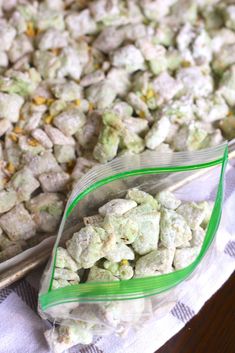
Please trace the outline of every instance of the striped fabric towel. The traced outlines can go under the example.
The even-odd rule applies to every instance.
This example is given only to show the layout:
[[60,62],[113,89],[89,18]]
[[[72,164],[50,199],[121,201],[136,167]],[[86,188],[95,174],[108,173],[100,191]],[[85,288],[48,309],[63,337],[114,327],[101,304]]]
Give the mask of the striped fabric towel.
[[[168,299],[173,305],[169,311],[160,317],[156,314],[155,318],[147,323],[136,332],[130,332],[122,339],[114,335],[102,338],[98,336],[91,345],[73,347],[69,353],[144,353],[153,353],[175,334],[182,329],[187,322],[198,312],[209,298],[218,290],[234,271],[235,267],[235,220],[234,216],[235,202],[235,167],[230,164],[226,176],[226,191],[223,216],[216,240],[210,250],[193,276],[170,292]],[[24,279],[0,292],[0,353],[50,353],[49,349],[43,335],[43,331],[50,327],[50,323],[41,320],[37,313],[37,293],[42,269],[33,272]],[[213,195],[217,189],[213,183],[215,171],[192,183],[183,189],[192,195]]]

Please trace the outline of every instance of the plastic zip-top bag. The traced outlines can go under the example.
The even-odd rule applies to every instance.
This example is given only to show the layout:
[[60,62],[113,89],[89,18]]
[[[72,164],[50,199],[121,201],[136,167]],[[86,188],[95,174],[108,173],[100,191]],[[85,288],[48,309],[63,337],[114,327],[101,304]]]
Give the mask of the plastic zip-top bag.
[[[90,344],[94,336],[114,332],[121,335],[138,326],[158,313],[162,314],[169,309],[167,298],[169,291],[188,278],[195,275],[196,270],[212,243],[219,225],[222,209],[225,170],[228,157],[228,148],[226,143],[213,148],[195,152],[181,152],[169,153],[145,152],[139,155],[124,155],[104,165],[95,167],[79,180],[70,196],[65,210],[51,258],[44,273],[39,298],[39,310],[42,317],[50,320],[59,325],[44,333],[53,352],[61,352],[77,343]],[[200,192],[193,196],[183,191],[182,185],[205,173],[210,173],[212,168],[217,187],[216,192],[209,195]]]

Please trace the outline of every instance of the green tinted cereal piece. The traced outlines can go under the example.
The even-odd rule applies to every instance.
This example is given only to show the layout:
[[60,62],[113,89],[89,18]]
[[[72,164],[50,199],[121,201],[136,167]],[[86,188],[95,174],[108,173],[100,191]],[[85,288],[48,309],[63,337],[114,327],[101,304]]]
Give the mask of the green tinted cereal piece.
[[165,190],[158,192],[156,196],[157,201],[164,207],[168,209],[170,209],[175,210],[181,203],[181,201],[177,199],[174,195],[174,194],[169,191]]
[[126,245],[121,241],[122,242],[117,243],[113,249],[109,251],[105,257],[108,260],[114,263],[117,263],[124,259],[129,260],[134,260],[135,256],[135,255],[132,249]]
[[153,207],[153,209],[156,209],[156,211],[159,207],[158,202],[154,199],[152,195],[148,194],[148,193],[143,191],[136,188],[135,188],[128,190],[126,197],[126,198],[134,201],[139,204],[143,204],[147,203]]
[[67,244],[66,244],[68,252],[71,256],[77,263],[79,268],[88,268],[92,267],[95,263],[97,261],[107,254],[111,250],[114,248],[116,239],[114,233],[107,233],[104,229],[97,227],[93,227],[89,225],[80,230],[79,232],[75,233],[71,239],[67,241]]
[[113,199],[101,207],[100,207],[98,211],[102,216],[109,215],[121,215],[125,213],[131,209],[137,206],[137,204],[136,202],[132,200],[118,199]]
[[142,215],[138,218],[134,219],[138,225],[139,227],[139,234],[137,238],[135,240],[132,245],[134,249],[135,252],[141,255],[144,255],[158,248],[159,233],[159,229],[160,213],[155,211],[156,212],[149,213]]
[[199,227],[192,231],[192,238],[190,242],[192,246],[192,247],[197,246],[201,246],[203,243],[205,236],[205,230],[201,227],[199,225]]
[[59,280],[57,279],[67,280],[67,281],[71,280],[75,280],[79,281],[79,277],[77,273],[68,269],[62,268],[55,268],[54,275],[54,279]]
[[181,215],[176,212],[172,210],[163,209],[161,213],[160,226],[160,238],[162,245],[168,248],[177,247],[185,247],[189,246],[189,242],[192,238],[192,234],[189,226]]
[[90,270],[88,276],[87,282],[104,282],[113,281],[117,281],[118,279],[117,277],[113,276],[111,272],[105,269],[102,269],[95,266],[92,266]]
[[206,229],[209,223],[213,209],[214,205],[213,202],[211,202],[203,201],[196,204],[203,210],[204,210],[204,218],[201,224],[201,227],[205,229]]
[[122,241],[126,244],[132,244],[138,235],[138,232],[139,228],[137,223],[128,217],[116,216],[107,215],[104,220],[103,227],[108,234],[113,234],[118,242]]
[[78,267],[76,263],[69,254],[67,250],[61,247],[59,247],[57,248],[56,259],[56,265],[54,265],[58,268],[65,268],[76,272],[78,269]]
[[98,142],[95,147],[93,153],[94,158],[97,160],[101,163],[105,163],[113,159],[117,154],[119,143],[119,134],[116,130],[111,127],[107,126],[101,131]]
[[139,258],[136,263],[135,268],[135,277],[141,277],[152,276],[170,272],[174,256],[175,250],[173,249],[159,249],[153,251],[146,255]]
[[198,255],[200,251],[200,247],[197,246],[190,248],[176,249],[173,264],[174,264],[174,268],[177,270],[184,268],[191,264],[196,258]]
[[201,225],[201,224],[205,217],[206,213],[206,212],[203,208],[199,206],[194,202],[184,202],[186,203],[182,203],[177,209],[176,212],[181,215],[183,216],[190,228],[194,230]]

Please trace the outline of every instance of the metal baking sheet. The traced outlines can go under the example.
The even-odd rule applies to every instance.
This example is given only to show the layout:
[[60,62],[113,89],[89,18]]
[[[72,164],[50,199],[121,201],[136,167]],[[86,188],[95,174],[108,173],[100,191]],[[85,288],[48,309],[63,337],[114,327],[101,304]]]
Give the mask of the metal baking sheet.
[[[0,271],[0,289],[1,289],[9,285],[23,277],[31,271],[46,262],[52,250],[55,237],[50,237],[50,241],[46,241],[41,243],[40,245],[28,250],[28,256],[24,256],[23,260],[15,261],[14,260],[14,264],[10,266],[6,266],[4,270]],[[197,172],[199,173],[194,173],[193,175],[181,180],[174,185],[170,190],[175,190],[180,187],[190,182],[201,175],[207,171],[205,170],[201,170]],[[229,160],[235,158],[235,139],[229,142]]]

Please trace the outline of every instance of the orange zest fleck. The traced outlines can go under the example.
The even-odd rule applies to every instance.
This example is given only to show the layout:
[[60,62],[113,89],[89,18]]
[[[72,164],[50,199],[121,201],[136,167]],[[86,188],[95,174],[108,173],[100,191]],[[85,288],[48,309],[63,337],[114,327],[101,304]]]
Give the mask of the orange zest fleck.
[[143,96],[140,96],[141,100],[145,102],[147,101],[147,100],[145,95],[141,95]]
[[71,174],[73,170],[76,163],[76,160],[69,160],[71,161],[67,162],[67,171],[70,175]]
[[129,261],[125,259],[121,260],[120,264],[123,265],[128,265],[129,263]]
[[191,63],[188,61],[185,60],[181,62],[181,66],[184,68],[187,68],[191,66]]
[[6,167],[7,171],[11,174],[15,174],[14,173],[16,169],[12,162],[9,162]]
[[45,124],[51,124],[53,120],[53,116],[51,115],[46,115],[43,120],[44,120]]
[[15,126],[13,130],[16,134],[22,134],[23,133],[23,129],[19,126]]
[[154,97],[154,93],[153,89],[148,89],[146,95],[147,100],[148,100]]
[[20,115],[19,120],[24,121],[25,119],[25,118],[21,113]]
[[46,105],[51,105],[55,100],[52,98],[47,98],[46,103],[48,104]]
[[89,112],[93,111],[95,107],[94,103],[90,102],[89,103],[89,109],[88,107],[89,111]]
[[33,97],[33,102],[37,105],[42,105],[46,103],[47,101],[47,99],[45,97],[41,96],[37,96]]
[[74,103],[75,103],[75,105],[79,107],[81,104],[81,100],[80,99],[76,99]]
[[31,37],[35,37],[37,33],[33,23],[31,20],[29,23],[28,21],[26,32],[27,36],[33,38]]
[[95,63],[94,65],[94,69],[97,70],[101,68],[101,64],[99,63]]
[[27,142],[30,146],[35,147],[39,145],[39,143],[36,139],[32,138],[28,138]]
[[9,181],[10,180],[9,176],[4,176],[3,179],[3,185],[6,185]]
[[52,50],[51,48],[51,53],[52,51],[53,55],[57,56],[61,53],[61,49],[59,48],[53,48]]
[[16,134],[12,133],[13,134],[9,134],[9,138],[14,142],[17,143],[18,142],[18,138]]
[[140,111],[139,114],[140,117],[144,119],[145,118],[145,114],[144,111]]

